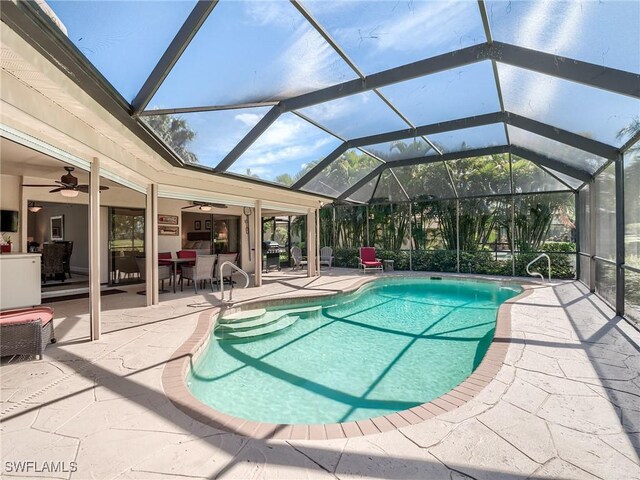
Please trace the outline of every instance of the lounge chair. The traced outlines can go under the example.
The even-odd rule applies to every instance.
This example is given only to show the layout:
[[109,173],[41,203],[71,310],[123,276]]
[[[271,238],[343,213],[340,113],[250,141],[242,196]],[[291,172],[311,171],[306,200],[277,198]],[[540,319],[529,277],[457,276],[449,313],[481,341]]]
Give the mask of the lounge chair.
[[38,307],[8,310],[0,312],[0,356],[4,356],[24,354],[37,355],[42,359],[45,348],[47,344],[56,342],[54,335],[53,308],[39,306]]
[[307,260],[303,260],[302,253],[300,247],[295,246],[291,248],[291,256],[294,262],[293,269],[300,268],[306,267],[308,263]]
[[330,269],[332,266],[333,258],[332,251],[333,251],[331,247],[325,246],[320,249],[320,265],[327,265]]
[[360,247],[359,252],[359,265],[363,270],[363,274],[370,270],[383,272],[383,265],[382,261],[378,258],[376,258],[376,252],[374,247]]

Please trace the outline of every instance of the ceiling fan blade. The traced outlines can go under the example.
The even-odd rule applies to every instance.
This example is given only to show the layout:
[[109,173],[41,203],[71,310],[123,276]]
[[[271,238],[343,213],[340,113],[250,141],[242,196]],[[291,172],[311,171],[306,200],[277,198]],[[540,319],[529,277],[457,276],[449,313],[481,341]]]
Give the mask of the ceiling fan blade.
[[110,188],[106,186],[100,186],[99,189],[100,187],[100,191],[108,190]]
[[59,187],[59,185],[52,185],[34,184],[24,184],[21,186],[26,187],[45,187],[49,188],[54,187]]
[[66,190],[65,189],[64,187],[57,187],[59,188],[54,188],[54,189],[49,191],[49,193],[56,193],[62,190]]
[[89,191],[89,185],[78,185],[72,189],[77,190],[83,193],[88,193]]
[[191,205],[189,206],[184,207],[180,208],[183,210],[186,209],[195,208],[193,207],[197,207],[200,205]]
[[225,204],[213,203],[209,204],[209,205],[215,208],[227,208],[227,205]]

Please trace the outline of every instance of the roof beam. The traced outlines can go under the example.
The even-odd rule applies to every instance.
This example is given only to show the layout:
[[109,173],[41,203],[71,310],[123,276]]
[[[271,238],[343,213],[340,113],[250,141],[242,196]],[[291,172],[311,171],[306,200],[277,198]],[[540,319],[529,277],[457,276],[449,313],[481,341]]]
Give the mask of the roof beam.
[[271,109],[227,155],[215,168],[216,171],[226,171],[258,138],[260,136],[273,124],[281,114],[280,108],[274,105]]
[[584,181],[588,181],[592,176],[590,172],[569,165],[556,159],[551,158],[528,149],[513,145],[511,148],[511,152],[516,155],[539,165],[545,166],[549,168],[577,179]]
[[506,111],[505,118],[506,123],[519,128],[571,146],[604,158],[614,160],[619,152],[615,147],[562,129],[545,124],[541,122]]
[[166,77],[177,62],[184,51],[217,4],[219,0],[199,0],[179,30],[132,102],[133,111],[133,115],[137,115],[144,110]]
[[379,174],[385,169],[385,164],[381,164],[374,169],[345,191],[344,193],[337,197],[338,200],[342,200],[347,198],[355,192],[365,185]]
[[357,79],[349,81],[282,101],[283,111],[287,111],[300,109],[328,101],[348,96],[434,73],[481,61],[490,57],[485,43],[436,56],[390,69],[370,75],[363,79]]
[[593,87],[636,98],[640,98],[640,75],[564,57],[500,42],[494,42],[488,49],[490,58],[499,62],[587,85]]
[[277,100],[268,102],[254,102],[237,104],[189,107],[183,107],[147,110],[140,112],[139,117],[175,114],[194,113],[207,112],[212,111],[233,110],[249,108],[266,107],[272,107],[278,104]]

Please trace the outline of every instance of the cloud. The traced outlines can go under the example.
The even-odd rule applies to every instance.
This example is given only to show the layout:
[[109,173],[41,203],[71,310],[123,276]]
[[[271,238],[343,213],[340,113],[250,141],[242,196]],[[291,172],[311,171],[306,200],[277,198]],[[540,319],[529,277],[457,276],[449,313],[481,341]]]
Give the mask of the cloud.
[[261,115],[253,113],[242,113],[234,116],[234,120],[238,120],[245,125],[251,127],[251,128],[257,124],[264,115]]

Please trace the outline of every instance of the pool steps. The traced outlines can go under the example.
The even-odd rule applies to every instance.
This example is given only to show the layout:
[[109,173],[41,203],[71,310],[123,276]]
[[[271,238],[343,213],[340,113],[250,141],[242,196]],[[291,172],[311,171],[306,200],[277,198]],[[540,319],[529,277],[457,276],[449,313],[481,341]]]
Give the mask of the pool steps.
[[218,320],[218,323],[214,330],[215,337],[219,339],[232,338],[245,338],[261,336],[276,332],[292,325],[302,316],[306,316],[320,311],[322,307],[318,306],[313,306],[287,310],[266,311],[265,309],[260,309],[237,312],[224,316]]

